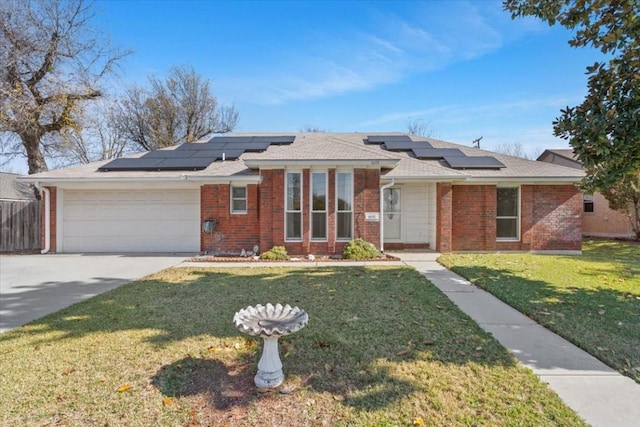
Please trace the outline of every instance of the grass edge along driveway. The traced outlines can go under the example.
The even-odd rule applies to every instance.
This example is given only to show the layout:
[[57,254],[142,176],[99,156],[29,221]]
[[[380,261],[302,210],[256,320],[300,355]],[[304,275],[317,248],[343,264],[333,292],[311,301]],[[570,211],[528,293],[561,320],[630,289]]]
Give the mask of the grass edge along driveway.
[[571,342],[618,371],[640,383],[640,293],[640,243],[600,239],[588,239],[583,242],[583,256],[571,256],[514,253],[496,254],[445,254],[438,259],[440,263]]
[[[291,425],[407,426],[414,425],[584,425],[580,418],[531,372],[518,364],[508,351],[459,310],[440,291],[411,267],[358,267],[215,269],[168,269],[81,303],[0,336],[0,425],[230,425]],[[262,344],[235,331],[231,320],[236,309],[265,302],[296,304],[310,313],[309,325],[300,331],[281,340],[281,352],[286,378],[284,392],[257,393],[252,381]]]

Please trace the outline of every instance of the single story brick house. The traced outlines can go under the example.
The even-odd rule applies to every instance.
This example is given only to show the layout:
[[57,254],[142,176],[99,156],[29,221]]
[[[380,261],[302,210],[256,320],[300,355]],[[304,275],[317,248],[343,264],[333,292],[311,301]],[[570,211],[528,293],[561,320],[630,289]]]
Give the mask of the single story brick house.
[[237,134],[214,137],[207,141],[181,145],[122,158],[40,173],[24,178],[43,190],[45,252],[197,252],[213,254],[236,254],[258,247],[261,252],[277,245],[285,246],[290,254],[339,254],[348,241],[360,237],[383,249],[430,248],[441,252],[460,251],[581,251],[581,226],[582,196],[577,186],[584,173],[574,168],[516,158],[438,140],[397,133],[294,133],[290,134]]

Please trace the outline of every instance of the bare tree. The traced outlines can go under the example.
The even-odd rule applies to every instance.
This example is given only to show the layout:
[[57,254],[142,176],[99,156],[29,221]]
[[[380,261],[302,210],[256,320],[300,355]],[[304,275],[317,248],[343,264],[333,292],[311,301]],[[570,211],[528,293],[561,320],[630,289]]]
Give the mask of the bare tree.
[[538,149],[526,153],[521,143],[517,142],[512,143],[507,143],[499,144],[495,147],[493,151],[510,156],[522,158],[530,160],[535,160],[539,155],[542,151]]
[[128,53],[109,48],[104,36],[89,26],[94,14],[92,7],[81,0],[3,0],[0,12],[0,132],[13,134],[20,145],[12,144],[8,152],[15,152],[18,147],[26,155],[30,174],[49,170],[45,158],[47,152],[53,152],[61,141],[60,133],[77,128],[76,114],[85,102],[100,97],[102,92],[98,84],[105,75],[111,72],[119,60]]
[[421,118],[413,117],[408,120],[405,128],[407,133],[410,134],[419,136],[428,137],[432,136],[433,130],[430,123]]
[[304,126],[304,127],[300,129],[300,132],[313,133],[322,133],[327,132],[327,131],[317,126],[307,125]]
[[232,131],[237,125],[240,117],[234,106],[228,107],[219,105],[217,99],[211,92],[210,82],[202,77],[191,68],[174,67],[164,81],[153,76],[149,78],[149,88],[135,86],[127,90],[120,103],[120,108],[117,118],[117,125],[126,137],[148,150],[169,146],[179,143],[189,143],[214,133],[226,133]]
[[61,142],[56,145],[56,152],[51,154],[51,158],[59,159],[60,164],[65,166],[73,164],[85,163],[116,158],[135,151],[133,143],[125,137],[118,127],[114,118],[118,108],[111,100],[104,98],[97,101],[83,111],[83,117],[77,121],[82,125],[78,128],[63,133]]

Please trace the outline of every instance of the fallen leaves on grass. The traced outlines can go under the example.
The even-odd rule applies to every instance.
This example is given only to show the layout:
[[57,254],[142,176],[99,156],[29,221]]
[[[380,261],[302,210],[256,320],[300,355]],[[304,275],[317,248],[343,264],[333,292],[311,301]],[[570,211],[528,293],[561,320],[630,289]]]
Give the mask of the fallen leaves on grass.
[[128,391],[132,389],[132,386],[128,384],[125,384],[118,387],[117,392],[121,393],[124,392]]

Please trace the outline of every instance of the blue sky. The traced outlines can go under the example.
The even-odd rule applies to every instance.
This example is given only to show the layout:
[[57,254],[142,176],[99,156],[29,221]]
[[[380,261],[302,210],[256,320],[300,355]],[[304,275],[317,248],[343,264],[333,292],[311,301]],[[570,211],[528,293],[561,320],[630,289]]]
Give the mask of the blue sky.
[[237,132],[265,131],[274,132],[298,131],[309,125],[329,131],[404,131],[412,118],[428,123],[433,137],[466,145],[482,135],[482,148],[491,149],[500,144],[521,143],[526,152],[539,153],[545,148],[566,148],[568,143],[553,136],[552,121],[565,106],[579,104],[586,93],[585,67],[600,58],[596,50],[569,47],[570,32],[532,19],[512,20],[499,1],[335,1],[297,2],[147,1],[97,0],[98,13],[95,24],[111,36],[114,44],[135,51],[123,64],[121,83],[144,83],[150,73],[163,77],[173,65],[188,65],[212,81],[213,92],[223,104],[234,104],[241,116]]

